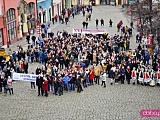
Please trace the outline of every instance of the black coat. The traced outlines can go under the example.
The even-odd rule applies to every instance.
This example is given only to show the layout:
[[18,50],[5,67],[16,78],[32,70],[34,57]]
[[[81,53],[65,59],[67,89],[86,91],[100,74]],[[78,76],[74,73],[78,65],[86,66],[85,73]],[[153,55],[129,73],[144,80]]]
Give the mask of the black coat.
[[40,73],[42,72],[40,68],[37,68],[36,71],[36,75],[42,74]]
[[131,77],[131,69],[130,71],[126,70],[126,79],[129,79],[130,81]]
[[3,78],[2,80],[0,75],[0,87],[2,87],[3,83]]
[[36,80],[36,85],[40,87],[42,87],[43,82],[43,78],[41,77],[37,77]]

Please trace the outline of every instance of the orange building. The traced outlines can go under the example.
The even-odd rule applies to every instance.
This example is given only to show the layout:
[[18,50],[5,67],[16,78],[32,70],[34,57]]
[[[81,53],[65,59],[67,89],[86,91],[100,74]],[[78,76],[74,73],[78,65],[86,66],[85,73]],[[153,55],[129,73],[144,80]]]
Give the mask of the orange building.
[[36,24],[36,0],[0,0],[0,46],[6,45],[8,44],[12,44],[28,34],[29,32],[30,34],[31,29],[34,29]]

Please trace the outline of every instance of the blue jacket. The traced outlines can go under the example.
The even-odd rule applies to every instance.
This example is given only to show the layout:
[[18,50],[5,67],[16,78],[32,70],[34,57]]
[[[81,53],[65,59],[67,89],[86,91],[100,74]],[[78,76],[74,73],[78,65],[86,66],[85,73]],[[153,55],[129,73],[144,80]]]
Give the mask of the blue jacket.
[[64,76],[62,79],[63,82],[66,86],[70,80],[71,79],[67,76]]
[[126,72],[125,69],[120,69],[120,73],[121,75],[125,75]]
[[145,60],[148,61],[149,61],[150,57],[150,56],[147,52],[145,55]]
[[15,52],[12,54],[12,58],[15,59],[16,59],[17,55]]
[[42,57],[43,52],[41,51],[39,51],[38,54],[41,59]]

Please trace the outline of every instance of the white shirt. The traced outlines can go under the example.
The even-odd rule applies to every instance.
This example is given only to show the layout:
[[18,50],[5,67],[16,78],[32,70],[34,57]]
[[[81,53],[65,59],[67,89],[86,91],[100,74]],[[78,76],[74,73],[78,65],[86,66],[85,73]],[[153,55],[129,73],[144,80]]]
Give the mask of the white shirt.
[[107,74],[106,73],[102,73],[104,74],[100,77],[102,77],[102,81],[106,81],[107,79]]

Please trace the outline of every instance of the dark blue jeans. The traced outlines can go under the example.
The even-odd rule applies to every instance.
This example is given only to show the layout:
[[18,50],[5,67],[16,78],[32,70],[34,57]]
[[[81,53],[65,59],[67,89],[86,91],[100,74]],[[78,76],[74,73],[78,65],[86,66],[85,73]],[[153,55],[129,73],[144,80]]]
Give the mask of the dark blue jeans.
[[74,91],[75,90],[75,86],[72,82],[70,85],[69,83],[69,87],[70,91]]

